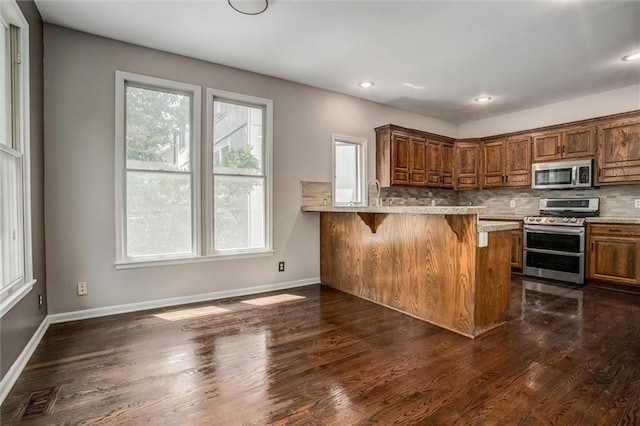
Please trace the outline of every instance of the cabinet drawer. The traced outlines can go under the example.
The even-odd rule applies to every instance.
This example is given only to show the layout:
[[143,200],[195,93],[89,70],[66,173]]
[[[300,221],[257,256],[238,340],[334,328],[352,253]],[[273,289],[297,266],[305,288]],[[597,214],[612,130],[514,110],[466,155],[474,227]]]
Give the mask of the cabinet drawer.
[[594,235],[627,236],[640,236],[640,225],[612,224],[589,224],[589,230],[590,234]]

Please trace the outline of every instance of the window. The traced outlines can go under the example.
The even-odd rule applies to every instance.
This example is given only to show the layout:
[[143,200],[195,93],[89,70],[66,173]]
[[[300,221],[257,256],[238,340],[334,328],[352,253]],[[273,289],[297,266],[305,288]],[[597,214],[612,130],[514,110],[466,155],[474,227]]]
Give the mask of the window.
[[116,152],[118,198],[119,262],[128,262],[197,256],[199,252],[199,215],[197,199],[199,160],[198,118],[200,114],[200,87],[121,72],[117,72],[118,142]]
[[270,202],[271,182],[270,178],[271,144],[272,101],[209,89],[208,94],[208,106],[210,121],[208,125],[210,152],[210,171],[208,185],[209,203],[208,226],[209,248],[212,254],[228,254],[271,250],[271,233]]
[[[116,121],[117,247],[116,266],[120,268],[212,259],[224,255],[253,255],[271,252],[271,181],[270,177],[272,101],[208,89],[207,94],[207,156],[201,157],[199,144],[200,87],[123,72],[116,72]],[[206,189],[203,194],[199,189],[201,165],[206,171]],[[201,242],[201,228],[207,237]]]
[[0,2],[0,78],[2,82],[0,86],[0,271],[0,316],[5,313],[26,294],[30,291],[34,283],[31,258],[31,219],[29,197],[30,192],[29,171],[29,118],[28,83],[29,79],[28,66],[28,26],[16,3],[12,2]]
[[334,205],[366,205],[366,178],[365,174],[366,164],[366,139],[352,137],[339,135],[332,135],[334,176],[333,177],[333,201]]

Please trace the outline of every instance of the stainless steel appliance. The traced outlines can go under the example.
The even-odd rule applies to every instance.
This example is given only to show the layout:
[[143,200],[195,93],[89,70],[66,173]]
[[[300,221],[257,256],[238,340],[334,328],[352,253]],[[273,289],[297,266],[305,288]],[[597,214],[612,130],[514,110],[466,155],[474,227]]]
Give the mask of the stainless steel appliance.
[[524,221],[524,240],[523,275],[547,278],[579,284],[584,284],[585,254],[585,218],[599,215],[599,198],[559,198],[557,199],[540,199],[540,216],[526,217]]
[[532,165],[532,189],[560,189],[587,188],[593,186],[593,175],[592,166],[593,160],[589,160],[567,161],[559,162],[537,163]]

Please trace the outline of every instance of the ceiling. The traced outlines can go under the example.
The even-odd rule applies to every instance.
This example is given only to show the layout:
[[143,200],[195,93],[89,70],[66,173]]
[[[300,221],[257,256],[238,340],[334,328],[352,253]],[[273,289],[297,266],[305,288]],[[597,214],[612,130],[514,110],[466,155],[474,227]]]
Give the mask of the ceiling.
[[[604,1],[589,2],[571,1],[385,1],[271,0],[265,14],[246,16],[233,11],[225,0],[194,1],[102,0],[69,1],[35,0],[44,21],[98,35],[343,93],[459,124],[640,83],[640,61],[622,62],[620,57],[640,49],[640,2]],[[262,0],[234,0],[239,8],[254,10]],[[484,105],[473,100],[483,95],[491,96],[494,100]],[[364,89],[357,84],[367,79],[376,83],[372,88]]]

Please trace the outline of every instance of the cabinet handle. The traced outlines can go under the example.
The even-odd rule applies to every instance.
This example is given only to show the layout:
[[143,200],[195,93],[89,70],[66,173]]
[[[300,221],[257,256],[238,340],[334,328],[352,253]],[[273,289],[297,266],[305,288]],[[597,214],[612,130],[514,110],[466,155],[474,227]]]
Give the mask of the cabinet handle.
[[564,153],[565,153],[565,148],[567,147],[563,146],[562,145],[562,149],[561,152]]
[[593,241],[591,244],[591,251],[594,251],[595,244]]
[[560,148],[558,145],[556,148],[556,154],[559,154],[560,152]]

